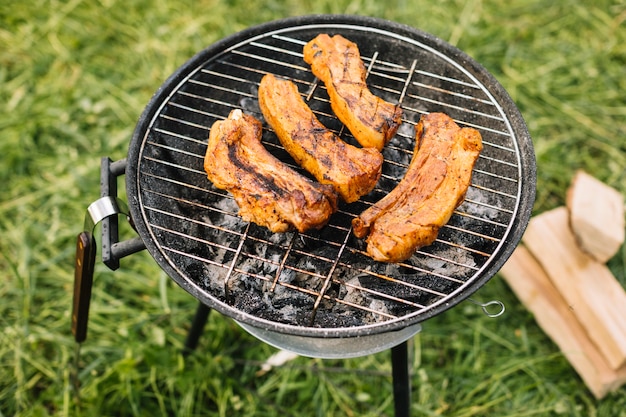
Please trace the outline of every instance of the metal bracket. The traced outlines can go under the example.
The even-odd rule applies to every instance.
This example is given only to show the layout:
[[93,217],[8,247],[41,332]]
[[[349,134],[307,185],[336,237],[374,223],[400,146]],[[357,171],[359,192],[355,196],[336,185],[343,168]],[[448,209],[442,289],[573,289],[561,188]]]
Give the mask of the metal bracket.
[[[112,270],[117,270],[120,265],[120,259],[127,256],[140,251],[146,248],[141,238],[137,237],[121,242],[119,240],[119,221],[117,216],[108,216],[102,220],[102,246],[101,250],[103,263]],[[101,193],[101,197],[108,197],[118,202],[121,202],[117,197],[118,192],[117,185],[117,178],[125,173],[127,159],[123,159],[113,162],[108,156],[101,159],[101,180],[100,185]],[[128,209],[125,207],[117,213],[125,213],[132,227],[133,225],[132,220],[129,216]]]

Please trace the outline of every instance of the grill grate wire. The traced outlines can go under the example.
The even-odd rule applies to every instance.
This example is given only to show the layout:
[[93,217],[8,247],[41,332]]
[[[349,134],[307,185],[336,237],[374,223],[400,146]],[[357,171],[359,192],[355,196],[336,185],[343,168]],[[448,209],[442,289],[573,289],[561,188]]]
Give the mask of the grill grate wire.
[[[455,67],[436,74],[437,65],[423,67],[417,58],[404,63],[391,62],[383,50],[366,51],[359,43],[368,74],[368,85],[374,93],[404,106],[403,126],[384,151],[385,167],[378,187],[359,202],[342,206],[323,232],[299,233],[290,231],[279,239],[255,226],[237,220],[236,208],[230,196],[209,184],[203,169],[204,152],[210,127],[214,121],[224,119],[232,109],[241,108],[262,120],[255,94],[261,77],[268,72],[293,80],[320,120],[344,140],[356,143],[331,112],[325,88],[312,74],[302,59],[303,34],[278,33],[246,42],[207,62],[183,81],[152,121],[144,142],[140,162],[142,212],[152,235],[167,259],[184,275],[228,304],[241,308],[232,289],[238,287],[260,291],[266,299],[279,290],[303,296],[307,319],[268,318],[290,324],[314,326],[345,326],[346,320],[335,323],[316,323],[319,309],[343,316],[360,310],[368,317],[355,325],[398,319],[422,312],[447,299],[470,284],[498,252],[514,220],[520,191],[520,166],[514,136],[499,105],[485,93],[485,88],[467,77],[454,77]],[[398,265],[374,267],[365,254],[362,244],[351,235],[350,220],[393,188],[402,177],[412,153],[414,128],[420,115],[432,111],[445,111],[460,125],[474,127],[483,134],[483,146],[465,202],[458,208],[433,245],[417,251],[411,259]],[[303,171],[289,159],[269,128],[264,123],[263,145],[294,169]],[[318,285],[303,285],[303,279],[283,280],[286,273],[305,277]],[[207,281],[210,274],[220,277],[222,289]],[[309,248],[327,248],[320,252]],[[358,297],[345,297],[356,292]]]

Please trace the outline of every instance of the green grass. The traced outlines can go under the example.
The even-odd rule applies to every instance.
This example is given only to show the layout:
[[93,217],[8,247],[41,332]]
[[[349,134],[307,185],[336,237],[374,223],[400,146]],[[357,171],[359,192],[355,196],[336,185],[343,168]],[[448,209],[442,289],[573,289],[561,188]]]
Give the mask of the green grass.
[[[161,83],[193,54],[221,38],[255,24],[285,16],[314,13],[346,13],[372,15],[415,26],[451,42],[477,59],[506,87],[524,115],[535,143],[538,165],[538,191],[535,214],[562,204],[574,170],[582,168],[626,194],[626,4],[622,1],[460,0],[456,1],[292,0],[121,1],[117,0],[25,1],[0,4],[0,369],[0,416],[132,416],[290,416],[393,416],[389,352],[348,360],[318,360],[301,358],[258,377],[259,363],[275,352],[220,315],[212,314],[198,352],[184,361],[180,352],[196,303],[172,282],[145,252],[123,260],[121,269],[113,273],[98,262],[88,338],[82,349],[80,404],[72,391],[71,372],[74,344],[69,330],[75,236],[81,230],[85,207],[99,196],[99,157],[124,158],[137,117]],[[474,304],[465,303],[429,321],[413,342],[413,414],[421,416],[626,416],[626,387],[598,402],[500,278],[496,277],[474,296],[480,300],[500,299],[508,306],[504,317],[487,319]],[[609,262],[615,275],[625,284],[626,248]]]

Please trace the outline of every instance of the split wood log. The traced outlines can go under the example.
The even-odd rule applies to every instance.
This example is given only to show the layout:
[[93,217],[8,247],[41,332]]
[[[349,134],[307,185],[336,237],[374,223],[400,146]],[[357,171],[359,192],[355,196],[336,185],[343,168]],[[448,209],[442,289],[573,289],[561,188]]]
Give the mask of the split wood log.
[[600,262],[604,263],[614,256],[624,242],[625,237],[624,198],[618,191],[583,171],[578,171],[574,177],[567,193],[567,206],[570,213],[570,223],[572,230],[581,249]]

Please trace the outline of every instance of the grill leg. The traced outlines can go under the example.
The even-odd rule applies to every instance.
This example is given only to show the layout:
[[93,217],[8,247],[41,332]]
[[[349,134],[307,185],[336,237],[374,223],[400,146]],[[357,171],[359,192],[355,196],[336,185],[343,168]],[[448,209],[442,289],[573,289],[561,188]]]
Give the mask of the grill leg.
[[406,341],[394,347],[391,349],[392,361],[392,372],[394,400],[395,417],[410,417],[411,388],[411,384],[409,372],[408,349],[408,342]]
[[207,306],[201,302],[200,302],[198,306],[189,331],[185,342],[184,355],[187,355],[193,352],[197,346],[201,335],[208,318],[211,309]]

